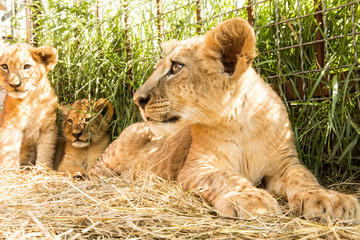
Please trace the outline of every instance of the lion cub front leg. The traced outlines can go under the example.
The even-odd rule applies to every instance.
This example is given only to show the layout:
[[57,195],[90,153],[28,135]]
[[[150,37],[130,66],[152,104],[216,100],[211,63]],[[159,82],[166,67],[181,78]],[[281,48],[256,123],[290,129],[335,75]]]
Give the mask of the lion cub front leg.
[[55,148],[57,136],[57,125],[53,124],[50,126],[40,135],[37,146],[37,155],[36,164],[40,163],[51,169],[54,169],[53,161],[53,157],[55,152]]
[[325,222],[328,218],[332,219],[351,220],[359,221],[359,204],[357,199],[350,195],[341,193],[323,188],[318,182],[312,173],[299,163],[292,165],[287,165],[283,175],[275,174],[267,179],[267,187],[269,191],[280,196],[286,197],[288,199],[290,208],[294,214],[310,219],[319,219]]
[[19,169],[20,165],[20,154],[22,139],[22,134],[18,131],[14,130],[2,129],[0,127],[0,170],[7,169]]
[[[79,150],[70,146],[70,145],[66,144],[65,149],[65,154],[57,170],[60,172],[62,172],[66,173],[72,177],[79,176],[86,176],[86,171],[83,166],[83,160],[85,157],[81,150]],[[72,151],[69,151],[68,148],[72,148]]]
[[278,204],[275,198],[265,190],[254,187],[248,180],[235,172],[222,170],[216,168],[209,164],[209,159],[199,159],[193,160],[188,157],[186,162],[179,174],[177,180],[185,190],[193,190],[200,195],[206,200],[212,204],[219,213],[225,216],[238,217],[249,219],[253,218],[259,215],[267,214],[276,214],[279,210]]

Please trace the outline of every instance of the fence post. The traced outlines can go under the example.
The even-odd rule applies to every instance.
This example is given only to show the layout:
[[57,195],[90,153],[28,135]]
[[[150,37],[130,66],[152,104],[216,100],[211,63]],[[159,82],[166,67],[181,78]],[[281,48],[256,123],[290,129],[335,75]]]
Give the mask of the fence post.
[[[319,12],[320,13],[315,14],[315,19],[318,24],[320,28],[316,32],[316,40],[323,40],[323,37],[321,33],[324,29],[323,26],[323,13],[318,11],[322,11],[322,7],[323,8],[321,0],[314,0],[315,8],[315,12]],[[315,47],[316,57],[317,64],[319,68],[323,68],[324,66],[325,59],[324,54],[324,41],[315,43]]]
[[[124,4],[125,14],[125,31],[126,49],[126,62],[129,63],[131,58],[131,53],[130,55],[131,49],[130,39],[129,26],[129,9],[128,2],[129,1],[125,0]],[[126,73],[129,78],[132,82],[133,79],[132,74],[132,65],[128,66],[128,69]]]
[[33,30],[33,34],[32,39],[34,46],[38,47],[38,42],[37,38],[38,38],[36,33],[37,31],[41,31],[40,28],[41,27],[36,21],[36,16],[42,15],[41,14],[41,12],[39,8],[40,8],[42,3],[41,0],[33,0],[32,3],[32,7],[34,10],[34,11],[31,15],[32,24]]
[[[100,38],[101,40],[102,31],[101,27],[101,23],[100,10],[99,1],[96,1],[96,13],[95,18],[96,16],[97,31],[98,39]],[[100,41],[96,44],[98,44],[98,48],[100,53],[103,55],[102,47],[100,43]]]
[[196,0],[196,15],[197,25],[198,25],[196,29],[197,33],[200,34],[201,32],[201,24],[200,24],[202,20],[201,15],[201,0]]
[[157,15],[158,33],[158,40],[160,44],[161,41],[162,30],[161,17],[161,0],[156,0]]
[[26,21],[26,39],[28,43],[31,43],[32,42],[31,29],[30,30],[31,26],[31,16],[30,16],[31,14],[29,6],[31,4],[31,0],[25,0],[25,3],[26,7],[25,5]]
[[254,22],[253,9],[253,0],[248,0],[247,15],[248,13],[248,21],[251,26],[254,26]]

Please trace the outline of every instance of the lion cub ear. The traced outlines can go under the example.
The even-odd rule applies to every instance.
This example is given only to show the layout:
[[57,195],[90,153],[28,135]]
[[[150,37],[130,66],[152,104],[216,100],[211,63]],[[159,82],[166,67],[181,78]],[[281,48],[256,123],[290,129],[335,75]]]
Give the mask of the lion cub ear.
[[105,120],[108,122],[110,122],[113,116],[114,112],[113,106],[112,105],[109,100],[105,99],[106,98],[102,98],[98,100],[97,100],[95,104],[95,111],[106,117]]
[[224,67],[224,71],[234,76],[235,78],[240,76],[251,64],[256,55],[255,44],[256,43],[254,30],[246,20],[239,18],[235,18],[226,21],[220,24],[205,35],[205,51],[208,51],[207,55],[214,55],[214,52],[220,59]]
[[55,66],[57,62],[58,58],[58,54],[57,49],[51,46],[43,46],[38,48],[37,48],[33,51],[33,55],[36,60],[44,65],[47,71],[48,71],[52,70]]

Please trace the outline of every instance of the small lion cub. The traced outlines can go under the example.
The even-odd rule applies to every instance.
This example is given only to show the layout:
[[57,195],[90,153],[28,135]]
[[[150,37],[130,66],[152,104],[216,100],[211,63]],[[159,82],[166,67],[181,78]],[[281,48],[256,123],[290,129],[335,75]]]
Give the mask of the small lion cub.
[[110,137],[107,133],[107,130],[113,115],[113,107],[109,101],[105,99],[100,99],[96,101],[85,99],[75,101],[72,105],[60,104],[60,110],[64,116],[63,125],[63,133],[66,139],[64,153],[57,171],[69,173],[72,176],[84,175],[89,168],[93,166],[100,157],[110,142]]
[[7,91],[4,108],[0,115],[0,169],[18,169],[22,166],[41,163],[45,166],[51,169],[53,168],[53,157],[57,135],[57,129],[56,120],[58,99],[47,77],[48,72],[53,69],[57,62],[58,56],[57,50],[53,47],[49,46],[44,46],[36,48],[24,43],[19,43],[7,46],[0,51],[0,87]]

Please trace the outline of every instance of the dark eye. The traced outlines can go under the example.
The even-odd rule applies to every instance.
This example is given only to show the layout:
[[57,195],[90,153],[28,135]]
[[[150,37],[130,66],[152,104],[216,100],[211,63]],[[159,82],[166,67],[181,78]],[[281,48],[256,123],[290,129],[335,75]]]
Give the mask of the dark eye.
[[2,70],[8,71],[7,70],[9,69],[7,64],[2,64],[1,66]]
[[90,122],[90,118],[86,118],[83,120],[87,123]]
[[181,71],[182,67],[183,69],[183,64],[173,61],[172,64],[171,71],[170,69],[170,74],[176,74]]
[[23,68],[25,69],[29,69],[33,66],[29,64],[25,64]]
[[73,123],[72,119],[67,119],[67,121],[71,126]]

